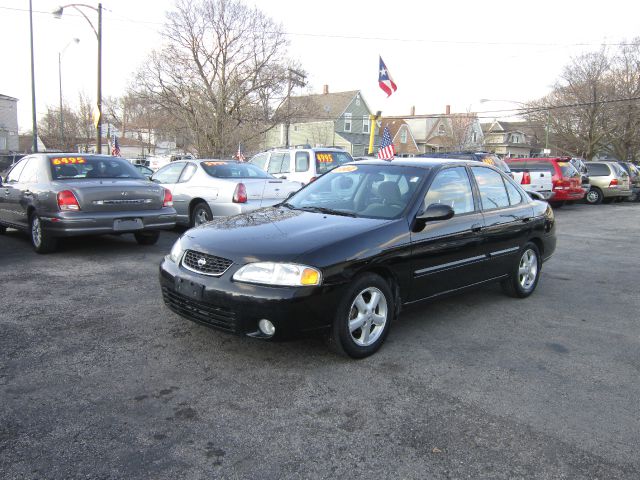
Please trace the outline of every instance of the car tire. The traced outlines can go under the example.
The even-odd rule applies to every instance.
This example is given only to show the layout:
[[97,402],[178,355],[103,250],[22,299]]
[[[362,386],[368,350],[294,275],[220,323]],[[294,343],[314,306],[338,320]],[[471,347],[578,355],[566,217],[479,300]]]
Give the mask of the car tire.
[[158,240],[160,235],[160,231],[145,231],[141,232],[133,233],[138,244],[143,245],[152,245],[156,244]]
[[381,346],[389,331],[395,310],[393,295],[388,283],[378,275],[371,273],[366,273],[351,283],[338,308],[332,327],[330,337],[330,346],[337,352],[353,358],[364,358],[376,352]]
[[625,199],[625,197],[616,197],[615,199],[615,203],[622,203]]
[[3,225],[0,225],[0,235],[5,234],[6,232],[7,227]]
[[601,190],[597,188],[592,187],[589,191],[585,196],[585,201],[587,204],[594,205],[602,203],[603,199],[603,194]]
[[29,234],[33,248],[37,253],[42,254],[54,252],[57,247],[57,238],[53,237],[47,230],[43,228],[40,217],[34,212],[29,219]]
[[516,261],[511,268],[510,276],[500,284],[507,295],[517,298],[526,298],[534,292],[538,283],[541,271],[542,263],[540,253],[538,248],[534,243],[528,242],[520,251]]
[[565,201],[552,201],[554,202],[549,202],[553,208],[557,209],[561,208],[565,205]]
[[199,202],[193,207],[190,218],[190,227],[195,227],[212,220],[213,216],[211,210],[209,206],[206,202]]

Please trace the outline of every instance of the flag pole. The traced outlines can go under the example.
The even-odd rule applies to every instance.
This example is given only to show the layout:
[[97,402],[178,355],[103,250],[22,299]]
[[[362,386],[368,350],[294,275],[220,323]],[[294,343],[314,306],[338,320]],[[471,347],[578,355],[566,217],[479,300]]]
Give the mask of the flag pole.
[[370,134],[368,154],[371,155],[373,154],[374,143],[375,131],[376,122],[380,117],[382,112],[381,111],[377,111],[375,115],[371,114],[369,115],[370,123],[371,123],[370,128]]

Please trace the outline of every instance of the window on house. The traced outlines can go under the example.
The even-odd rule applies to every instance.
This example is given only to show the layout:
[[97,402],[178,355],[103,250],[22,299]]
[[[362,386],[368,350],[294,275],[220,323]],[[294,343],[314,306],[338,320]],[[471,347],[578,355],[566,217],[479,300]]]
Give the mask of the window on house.
[[445,126],[442,124],[440,124],[438,128],[438,134],[441,135],[445,135]]
[[361,102],[360,97],[356,97],[356,98],[355,102],[356,106],[360,106]]
[[400,133],[400,141],[402,144],[406,144],[407,142],[407,130],[404,128],[403,128]]
[[363,118],[363,133],[370,133],[370,120],[367,115],[367,117]]
[[344,116],[344,131],[347,132],[351,132],[352,120],[352,114],[350,113],[345,113]]
[[0,136],[0,150],[6,150],[7,148],[7,138],[3,136]]
[[472,132],[471,137],[471,142],[473,143],[477,143],[477,134],[474,130],[474,132]]

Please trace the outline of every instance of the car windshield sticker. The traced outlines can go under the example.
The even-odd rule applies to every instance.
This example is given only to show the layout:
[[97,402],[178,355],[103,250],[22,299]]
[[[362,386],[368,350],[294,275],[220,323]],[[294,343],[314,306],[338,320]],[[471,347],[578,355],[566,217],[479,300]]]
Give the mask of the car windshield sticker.
[[562,167],[567,166],[568,164],[568,162],[558,162],[558,165]]
[[316,156],[317,160],[321,163],[332,163],[333,161],[333,155],[329,153],[317,153]]
[[216,166],[225,165],[226,162],[214,161],[207,161],[205,162],[201,162],[206,166]]
[[347,165],[336,168],[330,172],[334,173],[346,173],[355,171],[359,168],[358,167],[354,165]]
[[86,159],[81,157],[62,157],[58,158],[52,158],[50,162],[54,165],[79,164],[84,164],[86,163]]
[[490,157],[486,157],[482,159],[482,162],[486,164],[495,166],[495,161]]

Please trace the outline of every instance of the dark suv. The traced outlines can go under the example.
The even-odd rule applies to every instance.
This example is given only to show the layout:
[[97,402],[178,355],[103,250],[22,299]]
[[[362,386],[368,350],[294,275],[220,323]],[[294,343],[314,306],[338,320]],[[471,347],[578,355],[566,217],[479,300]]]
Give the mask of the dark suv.
[[640,171],[637,166],[630,162],[619,162],[619,165],[629,174],[630,184],[632,191],[632,195],[626,200],[631,201],[640,201]]
[[494,166],[509,175],[513,178],[510,168],[507,163],[494,154],[489,152],[480,152],[461,151],[457,152],[441,152],[425,153],[417,156],[420,157],[454,159],[465,160],[470,160],[482,162]]

